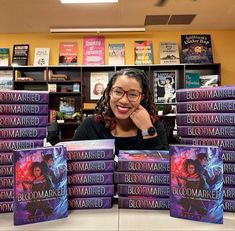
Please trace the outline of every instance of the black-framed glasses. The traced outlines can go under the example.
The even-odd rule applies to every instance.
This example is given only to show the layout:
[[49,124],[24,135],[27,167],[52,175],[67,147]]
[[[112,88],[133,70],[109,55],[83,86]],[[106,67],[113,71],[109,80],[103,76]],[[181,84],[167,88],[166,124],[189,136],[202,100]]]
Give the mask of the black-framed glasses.
[[111,94],[114,99],[120,99],[126,94],[129,101],[132,102],[136,102],[142,94],[143,93],[137,90],[131,89],[127,91],[126,91],[119,87],[115,87],[111,89]]

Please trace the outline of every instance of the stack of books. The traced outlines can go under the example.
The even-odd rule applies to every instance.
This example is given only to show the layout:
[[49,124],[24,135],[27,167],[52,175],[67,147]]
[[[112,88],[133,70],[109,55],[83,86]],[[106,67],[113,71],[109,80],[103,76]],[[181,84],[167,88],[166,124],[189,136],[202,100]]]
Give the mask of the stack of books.
[[43,147],[43,139],[46,138],[46,128],[48,124],[48,92],[24,91],[0,91],[0,212],[8,212],[12,211],[13,191],[13,150],[28,148]]
[[119,154],[117,170],[114,175],[114,181],[117,185],[118,200],[119,208],[140,209],[169,209],[169,196],[170,192],[169,183],[169,151],[147,150],[132,150],[124,151],[120,150]]

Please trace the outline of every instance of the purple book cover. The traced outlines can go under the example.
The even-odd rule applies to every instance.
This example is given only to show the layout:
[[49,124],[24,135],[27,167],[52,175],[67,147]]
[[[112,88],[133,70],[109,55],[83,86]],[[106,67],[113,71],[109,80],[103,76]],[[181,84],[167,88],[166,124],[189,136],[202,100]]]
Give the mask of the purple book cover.
[[13,176],[9,177],[0,177],[0,189],[13,188],[14,180]]
[[199,113],[195,114],[177,114],[176,119],[176,120],[178,126],[185,125],[195,126],[202,125],[208,125],[215,126],[219,125],[230,126],[234,126],[235,122],[235,113],[216,113],[218,114],[212,113]]
[[176,90],[176,96],[177,102],[186,101],[191,101],[210,100],[223,100],[235,99],[235,86],[220,86],[218,87],[211,87],[197,88],[191,89],[193,88],[182,89]]
[[0,202],[0,213],[14,212],[13,211],[13,202],[11,201],[3,201],[5,202]]
[[235,187],[229,187],[225,186],[223,189],[223,197],[227,199],[230,199],[235,200]]
[[0,177],[5,176],[13,176],[13,165],[0,165]]
[[29,149],[19,150],[14,151],[14,161],[15,165],[14,176],[14,225],[20,225],[64,218],[68,216],[67,205],[67,173],[66,152],[65,148],[61,146],[49,147]]
[[231,174],[235,174],[235,163],[223,163],[223,167],[224,173]]
[[155,172],[153,173],[162,172],[169,172],[169,152],[167,151],[151,150],[125,150],[127,151],[119,150],[119,155],[117,167],[118,171],[127,172],[129,171],[134,172]]
[[165,198],[147,197],[119,197],[118,200],[118,206],[119,208],[134,209],[145,209],[162,210],[168,210],[170,207],[170,202],[169,198]]
[[30,128],[0,128],[0,139],[35,139],[42,138],[42,139],[46,137],[47,135],[47,131],[46,127],[34,127]]
[[104,185],[113,184],[113,173],[109,172],[110,173],[106,173],[100,172],[101,173],[96,173],[72,174],[68,175],[68,185]]
[[212,112],[210,113],[223,112],[235,112],[235,99],[233,100],[226,100],[206,101],[188,102],[181,102],[177,103],[177,113],[205,113]]
[[9,151],[22,149],[31,148],[42,147],[43,145],[43,141],[42,139],[34,140],[26,139],[28,140],[4,140],[6,141],[1,140],[0,143],[0,148],[1,152],[9,152]]
[[68,205],[69,209],[97,209],[112,208],[112,197],[93,197],[89,198],[78,198],[68,199]]
[[223,174],[223,184],[226,186],[235,186],[235,174]]
[[229,212],[235,212],[235,200],[226,200],[228,199],[224,200],[224,207],[223,205],[224,211]]
[[150,184],[165,185],[169,185],[169,173],[164,174],[156,173],[143,173],[125,172],[115,172],[114,175],[114,182],[118,184],[120,183],[127,184]]
[[9,115],[10,114],[15,114],[20,115],[18,114],[31,115],[35,114],[40,115],[47,115],[48,113],[48,105],[46,104],[0,104],[0,114],[5,114]]
[[14,164],[13,163],[13,152],[7,152],[3,153],[0,153],[0,165]]
[[91,172],[113,172],[114,170],[114,161],[112,160],[99,160],[97,161],[75,161],[71,162],[71,161],[67,163],[68,167],[68,173],[77,173],[82,172],[80,173]]
[[21,127],[46,127],[48,124],[48,116],[33,115],[29,116],[23,115],[10,115],[6,116],[4,115],[0,115],[0,127],[2,128],[6,127],[7,128],[12,127],[16,128]]
[[222,138],[226,137],[230,138],[231,137],[235,137],[235,126],[177,126],[177,135],[181,137],[205,137],[210,138],[208,137]]
[[32,104],[30,103],[38,104],[45,103],[43,104],[48,104],[49,100],[49,95],[48,91],[28,91],[18,90],[14,90],[12,91],[0,91],[0,103],[25,103]]
[[84,185],[82,186],[69,186],[68,189],[68,197],[106,197],[110,196],[110,197],[114,195],[114,185],[87,185],[89,186]]
[[170,145],[169,151],[171,156],[170,160],[171,166],[171,181],[170,186],[171,190],[170,199],[171,202],[170,207],[170,215],[173,217],[181,218],[198,221],[222,224],[223,222],[223,174],[222,149],[214,146],[201,146],[179,145]]
[[170,193],[170,188],[169,186],[157,185],[145,185],[127,184],[118,184],[117,189],[118,195],[121,196],[141,196],[160,197],[169,197]]
[[13,201],[13,189],[0,189],[0,201]]
[[226,139],[219,138],[215,139],[211,138],[181,138],[181,143],[185,144],[196,145],[200,145],[215,146],[219,146],[225,149],[230,150],[235,150],[235,139],[230,139],[226,138]]
[[228,162],[235,163],[235,151],[227,150],[222,150],[222,154],[223,162]]

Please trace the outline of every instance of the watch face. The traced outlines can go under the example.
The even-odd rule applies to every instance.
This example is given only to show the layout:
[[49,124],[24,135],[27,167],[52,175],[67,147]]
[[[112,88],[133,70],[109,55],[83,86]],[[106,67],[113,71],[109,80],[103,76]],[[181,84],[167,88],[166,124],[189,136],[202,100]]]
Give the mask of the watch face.
[[156,131],[155,127],[150,127],[148,130],[148,134],[151,136],[155,135]]

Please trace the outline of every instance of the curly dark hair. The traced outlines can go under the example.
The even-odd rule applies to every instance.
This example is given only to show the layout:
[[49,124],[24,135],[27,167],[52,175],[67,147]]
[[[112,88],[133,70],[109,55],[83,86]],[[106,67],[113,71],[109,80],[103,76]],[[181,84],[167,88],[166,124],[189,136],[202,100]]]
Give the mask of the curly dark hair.
[[156,106],[154,103],[153,97],[150,90],[148,78],[144,71],[136,69],[137,68],[125,68],[127,69],[122,69],[119,71],[115,72],[109,81],[103,95],[98,102],[96,108],[95,107],[96,119],[98,121],[104,121],[105,123],[105,127],[109,128],[111,130],[115,128],[116,124],[115,116],[114,115],[110,106],[110,95],[109,95],[112,88],[118,77],[123,75],[132,78],[136,79],[139,82],[142,89],[143,98],[140,104],[149,112],[152,122],[154,123],[158,118],[156,110]]
[[196,165],[195,160],[191,159],[186,159],[184,163],[184,169],[187,173],[188,171],[188,167],[189,165],[193,165],[195,168],[196,171]]

